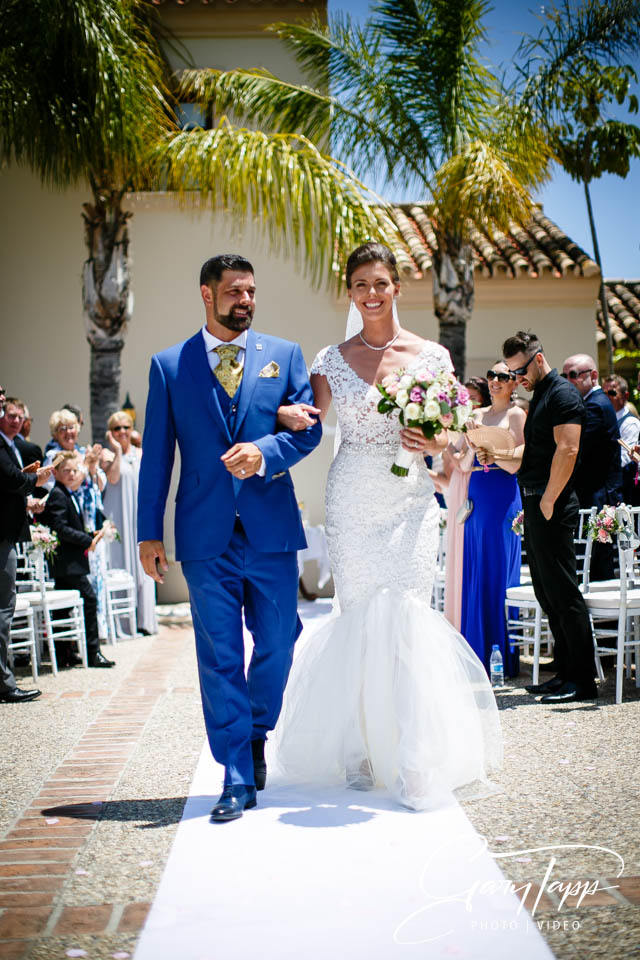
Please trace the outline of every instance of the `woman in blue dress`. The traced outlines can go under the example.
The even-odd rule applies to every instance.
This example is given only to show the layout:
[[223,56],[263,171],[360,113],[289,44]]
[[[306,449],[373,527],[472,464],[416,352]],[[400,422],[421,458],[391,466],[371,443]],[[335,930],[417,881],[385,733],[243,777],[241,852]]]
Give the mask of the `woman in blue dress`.
[[[461,470],[471,471],[468,495],[473,504],[472,512],[465,522],[463,566],[461,632],[489,672],[489,661],[493,645],[497,644],[502,655],[505,677],[515,677],[519,672],[518,648],[512,649],[508,646],[504,605],[507,588],[520,584],[521,541],[511,530],[512,521],[521,508],[521,499],[515,475],[521,460],[502,460],[487,467],[480,466],[472,442],[468,442],[468,450],[460,462]],[[497,361],[487,373],[492,404],[475,412],[477,425],[502,427],[511,431],[516,447],[523,443],[525,412],[511,401],[516,379],[503,361]],[[473,431],[466,436],[472,441]]]

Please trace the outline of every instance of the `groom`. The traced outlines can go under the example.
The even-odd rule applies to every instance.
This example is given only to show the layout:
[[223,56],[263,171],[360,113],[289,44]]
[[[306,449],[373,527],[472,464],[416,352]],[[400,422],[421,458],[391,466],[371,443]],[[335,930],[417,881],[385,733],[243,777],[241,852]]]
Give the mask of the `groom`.
[[[297,553],[306,543],[289,468],[313,450],[322,436],[319,422],[299,432],[277,429],[278,406],[314,400],[299,345],[250,330],[255,308],[254,269],[246,259],[236,254],[213,257],[201,267],[200,288],[207,322],[193,337],[152,357],[139,486],[138,529],[141,562],[146,572],[160,583],[168,567],[163,542],[163,519],[177,440],[182,458],[175,516],[176,558],[181,561],[190,594],[205,723],[212,754],[225,768],[223,793],[212,811],[212,821],[234,820],[256,804],[256,791],[265,785],[264,740],[277,721],[297,637],[302,627],[297,615]],[[242,611],[255,645],[245,678]]]

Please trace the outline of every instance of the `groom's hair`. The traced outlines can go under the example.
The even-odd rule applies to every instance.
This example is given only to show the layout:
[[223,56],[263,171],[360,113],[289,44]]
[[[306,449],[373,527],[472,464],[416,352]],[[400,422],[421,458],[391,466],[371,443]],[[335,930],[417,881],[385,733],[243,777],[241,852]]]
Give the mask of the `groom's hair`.
[[204,263],[200,272],[200,286],[204,285],[208,285],[212,282],[217,284],[220,280],[224,271],[229,270],[254,274],[254,269],[251,263],[244,256],[237,254],[224,254],[211,258]]
[[508,359],[519,353],[524,353],[527,358],[532,357],[537,350],[543,351],[543,346],[536,334],[530,331],[519,331],[513,336],[506,339],[502,347],[503,357]]

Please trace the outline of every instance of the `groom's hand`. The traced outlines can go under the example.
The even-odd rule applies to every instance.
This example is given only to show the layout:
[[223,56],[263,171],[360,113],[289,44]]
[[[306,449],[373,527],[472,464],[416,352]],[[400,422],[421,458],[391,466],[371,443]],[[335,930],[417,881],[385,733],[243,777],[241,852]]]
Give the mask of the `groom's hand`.
[[284,405],[279,407],[277,415],[278,423],[285,427],[286,429],[294,432],[302,430],[314,425],[317,421],[311,414],[319,415],[321,412],[320,408],[303,403]]
[[247,479],[257,473],[261,466],[263,457],[261,451],[254,443],[248,442],[234,444],[221,458],[223,464],[232,475],[242,480]]
[[162,573],[168,571],[168,565],[165,550],[162,541],[153,540],[141,541],[139,548],[140,560],[146,574],[159,583],[164,583],[164,577]]

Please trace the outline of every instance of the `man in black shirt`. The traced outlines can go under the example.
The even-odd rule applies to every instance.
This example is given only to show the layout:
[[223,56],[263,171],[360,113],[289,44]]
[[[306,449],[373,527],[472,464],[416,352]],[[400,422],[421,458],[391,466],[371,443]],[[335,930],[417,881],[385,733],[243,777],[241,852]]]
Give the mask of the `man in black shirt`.
[[513,453],[523,459],[517,476],[521,489],[524,513],[524,536],[535,596],[546,614],[555,640],[555,659],[558,675],[545,683],[525,687],[529,693],[542,693],[542,703],[562,703],[596,698],[594,647],[589,615],[577,582],[573,536],[577,524],[579,505],[573,482],[585,420],[584,404],[578,392],[547,363],[541,343],[534,334],[519,332],[504,342],[503,354],[510,370],[516,374],[516,381],[533,394],[524,430],[524,446]]

